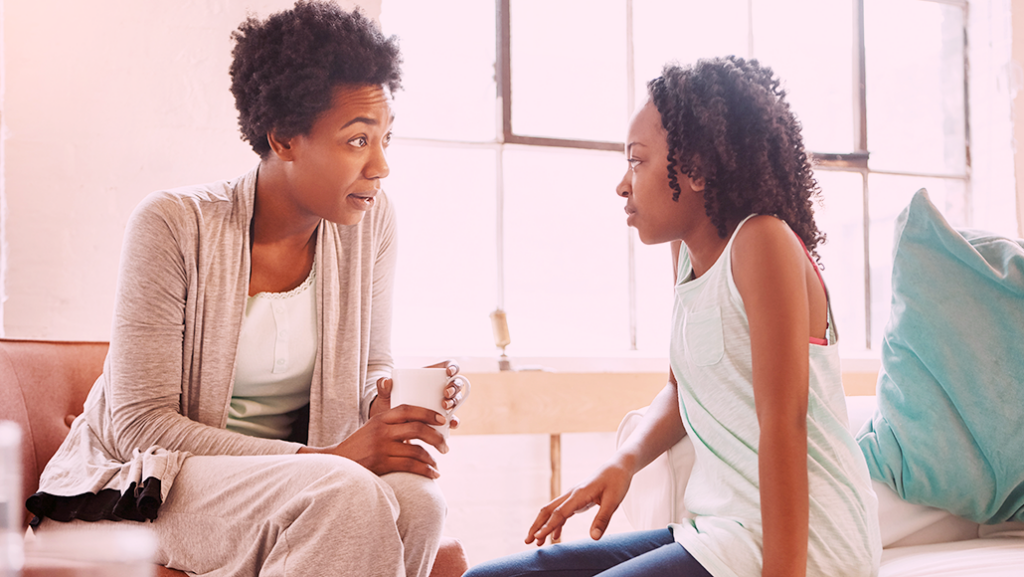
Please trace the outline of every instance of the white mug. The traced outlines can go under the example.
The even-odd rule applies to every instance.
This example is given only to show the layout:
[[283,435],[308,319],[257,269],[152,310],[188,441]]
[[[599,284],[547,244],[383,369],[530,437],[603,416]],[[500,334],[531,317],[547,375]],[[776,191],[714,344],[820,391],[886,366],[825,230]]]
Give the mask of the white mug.
[[465,402],[469,395],[471,386],[469,380],[463,376],[449,377],[446,368],[410,368],[406,369],[394,369],[392,376],[393,385],[391,396],[391,408],[405,404],[430,409],[446,417],[446,423],[442,425],[431,425],[447,440],[448,436],[450,419],[455,409],[446,409],[443,404],[444,398],[444,392],[450,382],[457,378],[462,381],[461,402]]

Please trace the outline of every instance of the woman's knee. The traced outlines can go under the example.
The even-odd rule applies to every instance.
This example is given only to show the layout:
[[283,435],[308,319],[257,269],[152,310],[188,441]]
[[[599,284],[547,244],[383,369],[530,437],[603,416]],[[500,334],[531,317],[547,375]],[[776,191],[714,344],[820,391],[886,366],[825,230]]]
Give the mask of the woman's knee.
[[353,503],[360,508],[386,508],[391,510],[393,516],[397,516],[398,503],[392,489],[375,474],[351,460],[331,455],[303,455],[298,461],[299,474],[303,479],[305,492],[319,502],[324,503],[337,502],[342,510],[351,511]]
[[437,483],[431,479],[416,474],[403,472],[397,472],[383,475],[380,479],[392,488],[403,515],[415,515],[423,523],[442,527],[447,513],[447,503]]

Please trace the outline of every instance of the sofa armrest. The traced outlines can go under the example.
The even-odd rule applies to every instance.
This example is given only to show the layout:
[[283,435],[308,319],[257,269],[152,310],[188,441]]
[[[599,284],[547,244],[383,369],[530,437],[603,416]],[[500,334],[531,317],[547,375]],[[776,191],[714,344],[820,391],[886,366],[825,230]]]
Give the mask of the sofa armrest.
[[[84,402],[93,384],[102,372],[108,344],[104,342],[67,342],[0,339],[0,419],[14,421],[22,430],[23,450],[22,469],[24,498],[36,492],[42,470],[68,434],[71,420],[82,412]],[[26,527],[31,516],[26,509],[23,521]]]
[[[695,458],[692,442],[687,436],[634,476],[629,489],[619,508],[635,530],[659,529],[692,516],[686,508],[684,501],[685,490]],[[638,426],[646,411],[645,407],[628,413],[619,424],[615,445],[620,448]]]

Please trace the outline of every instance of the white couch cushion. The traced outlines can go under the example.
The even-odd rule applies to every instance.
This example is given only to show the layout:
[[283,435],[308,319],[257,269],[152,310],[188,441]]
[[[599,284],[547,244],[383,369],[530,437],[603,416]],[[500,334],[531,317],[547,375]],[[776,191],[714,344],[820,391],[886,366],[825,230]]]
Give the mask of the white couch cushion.
[[[687,438],[658,458],[635,476],[620,508],[634,529],[639,530],[664,528],[669,524],[691,516],[684,504],[685,489],[694,458],[692,442]],[[880,530],[883,547],[900,547],[949,542],[976,538],[979,534],[979,525],[940,509],[905,502],[885,484],[874,481],[873,486],[878,497]],[[855,434],[874,415],[877,399],[873,396],[846,397],[851,433]],[[617,446],[621,446],[637,427],[645,412],[646,408],[629,412],[618,427]]]
[[1024,573],[1024,538],[1014,537],[996,537],[948,543],[941,543],[886,549],[883,553],[878,577],[1021,577]]
[[[634,476],[628,492],[619,508],[635,530],[659,529],[692,516],[686,508],[683,497],[695,456],[694,449],[689,437],[685,438]],[[628,412],[619,426],[615,445],[620,448],[638,426],[646,410],[646,407]]]

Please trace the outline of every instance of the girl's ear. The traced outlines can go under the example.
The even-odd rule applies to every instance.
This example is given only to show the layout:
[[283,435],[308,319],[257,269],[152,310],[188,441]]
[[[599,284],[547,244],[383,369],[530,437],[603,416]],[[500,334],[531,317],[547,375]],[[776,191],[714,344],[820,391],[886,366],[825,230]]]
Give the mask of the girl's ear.
[[684,177],[690,188],[695,192],[702,192],[705,188],[705,180],[703,177],[693,178],[688,175]]

